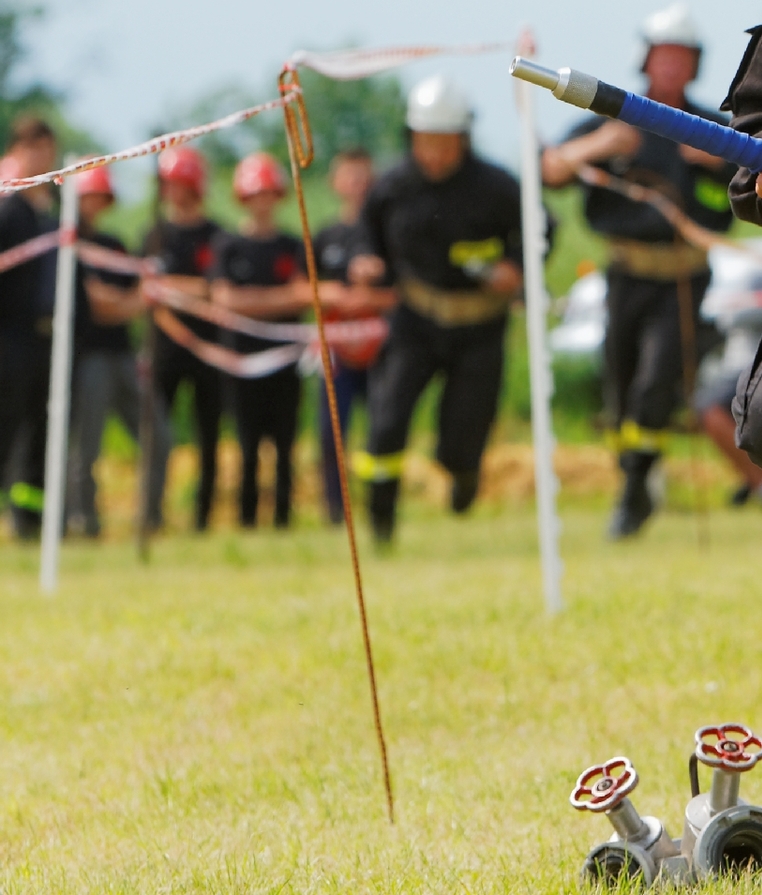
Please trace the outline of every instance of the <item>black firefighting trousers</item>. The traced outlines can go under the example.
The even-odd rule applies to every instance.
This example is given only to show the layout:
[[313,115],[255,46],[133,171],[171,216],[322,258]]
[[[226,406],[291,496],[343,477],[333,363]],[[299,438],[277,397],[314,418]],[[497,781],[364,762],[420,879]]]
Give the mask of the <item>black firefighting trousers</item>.
[[[490,428],[495,417],[502,376],[506,316],[478,325],[442,327],[401,305],[393,317],[389,338],[376,365],[370,369],[368,403],[370,425],[368,453],[372,459],[398,454],[404,449],[413,412],[418,399],[436,373],[443,374],[444,383],[439,406],[437,460],[449,471],[454,474],[478,470]],[[369,469],[369,480],[376,478]]]
[[[636,278],[620,272],[610,271],[608,277],[607,311],[608,319],[605,341],[605,368],[604,387],[606,407],[610,423],[618,430],[624,421],[631,421],[644,430],[658,431],[666,428],[672,413],[684,397],[681,391],[683,372],[683,358],[677,283]],[[710,279],[709,272],[690,277],[691,308],[698,360],[706,345],[708,328],[700,324],[698,311]]]
[[[200,475],[196,498],[196,527],[202,529],[206,527],[212,504],[217,466],[216,453],[222,405],[222,381],[219,371],[207,365],[183,348],[172,343],[161,333],[157,333],[157,348],[154,366],[154,381],[157,395],[166,414],[170,413],[180,382],[187,381],[192,383],[194,391],[194,408],[200,459]],[[165,437],[158,448],[164,452],[163,462],[162,490],[171,441]]]

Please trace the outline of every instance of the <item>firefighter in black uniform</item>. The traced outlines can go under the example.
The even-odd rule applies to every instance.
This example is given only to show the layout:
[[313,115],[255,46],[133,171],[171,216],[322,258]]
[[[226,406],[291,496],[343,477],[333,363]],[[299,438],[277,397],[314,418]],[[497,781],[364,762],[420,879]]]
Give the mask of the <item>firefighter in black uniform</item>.
[[[747,49],[722,107],[724,111],[732,112],[731,125],[736,129],[756,137],[762,137],[762,24],[748,31],[751,36]],[[762,227],[762,175],[747,168],[739,168],[732,180],[729,191],[733,212],[739,218]]]
[[[22,537],[34,536],[39,530],[43,505],[44,463],[56,262],[57,254],[54,250],[0,274],[0,484],[10,483],[8,466],[12,451],[18,463],[10,493],[16,531]],[[49,213],[52,201],[48,185],[39,185],[25,191],[8,194],[0,200],[0,253],[56,228],[56,223]],[[25,177],[43,173],[54,168],[57,150],[54,133],[44,121],[28,117],[14,122],[3,168],[7,177]],[[17,442],[23,438],[23,447]]]
[[[205,278],[213,259],[211,244],[220,227],[205,217],[203,208],[206,174],[203,157],[193,149],[182,146],[166,150],[159,156],[158,173],[165,216],[145,238],[144,254],[158,256],[163,264],[164,282],[198,298],[208,298],[208,285]],[[180,383],[186,381],[193,385],[195,417],[200,456],[200,478],[196,496],[195,529],[201,531],[207,528],[213,497],[217,464],[216,453],[222,404],[221,376],[216,369],[207,365],[158,329],[155,334],[154,380],[156,391],[165,412],[169,416]],[[180,319],[199,337],[207,341],[217,341],[217,327],[190,314],[179,314]],[[161,432],[158,440],[163,459],[164,476],[171,442],[167,432]]]
[[503,365],[503,350],[509,300],[521,287],[520,197],[517,181],[506,172],[475,157],[468,141],[473,112],[459,90],[442,76],[436,76],[418,84],[410,94],[406,119],[410,132],[410,154],[399,166],[380,178],[371,191],[361,217],[367,243],[366,253],[351,260],[350,277],[354,282],[375,282],[391,272],[401,299],[392,317],[390,336],[369,379],[370,428],[367,453],[358,457],[356,472],[370,483],[369,509],[375,539],[387,542],[393,534],[403,455],[412,413],[421,393],[435,374],[442,373],[445,382],[440,403],[437,459],[453,476],[451,506],[459,514],[468,509],[476,495],[481,456],[496,412]]
[[[746,51],[722,108],[732,112],[732,127],[758,138],[762,138],[762,24],[748,30],[751,37]],[[752,363],[739,377],[736,394],[732,407],[736,425],[735,444],[748,453],[750,460],[758,466],[762,466],[762,390],[759,386],[762,348],[758,346]],[[738,169],[730,185],[729,194],[733,211],[738,218],[762,226],[762,174],[744,167]]]
[[[618,540],[636,533],[654,510],[647,485],[647,475],[664,448],[667,425],[678,402],[684,366],[682,343],[695,354],[699,308],[710,279],[706,252],[682,241],[671,226],[651,205],[637,203],[605,189],[593,188],[585,192],[585,213],[592,228],[610,238],[607,305],[608,321],[605,342],[605,396],[611,434],[626,481],[609,527],[609,536]],[[716,231],[726,231],[732,220],[726,190],[734,168],[713,156],[636,129],[621,122],[595,118],[580,125],[562,145],[544,150],[542,162],[543,178],[547,186],[560,187],[574,181],[579,165],[594,164],[621,178],[659,190],[699,224]],[[685,6],[677,4],[651,16],[646,22],[642,70],[648,80],[648,97],[712,120],[722,121],[721,116],[698,107],[685,97],[685,89],[697,74],[702,47]],[[680,322],[681,301],[692,324],[690,333]]]
[[[279,230],[275,217],[276,208],[286,195],[287,183],[285,172],[273,157],[265,153],[255,153],[243,159],[235,169],[232,189],[247,213],[239,234],[221,233],[214,243],[214,262],[210,273],[212,301],[237,313],[273,322],[294,323],[311,303],[304,272],[302,241]],[[274,523],[279,529],[290,525],[292,497],[292,450],[296,438],[301,385],[294,363],[259,378],[236,378],[233,383],[236,421],[242,457],[239,517],[242,527],[256,527],[259,496],[258,479],[258,453],[261,439],[271,437],[277,453]],[[234,348],[243,355],[259,352],[279,343],[235,333]]]

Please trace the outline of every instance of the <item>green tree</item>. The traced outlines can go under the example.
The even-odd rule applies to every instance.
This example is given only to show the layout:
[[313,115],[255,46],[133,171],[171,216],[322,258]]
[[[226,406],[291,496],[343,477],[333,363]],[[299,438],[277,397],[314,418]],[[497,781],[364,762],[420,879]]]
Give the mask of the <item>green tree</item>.
[[[336,81],[306,69],[300,75],[315,147],[315,166],[318,171],[326,170],[332,157],[339,151],[357,146],[364,146],[381,162],[387,161],[399,154],[404,146],[404,120],[405,104],[403,90],[397,77],[379,77],[350,81]],[[281,122],[276,127],[271,119],[263,119],[259,127],[263,146],[282,158],[288,157],[285,135]]]
[[22,113],[38,114],[46,119],[57,132],[62,150],[82,153],[98,150],[98,144],[91,136],[71,125],[67,120],[62,109],[64,97],[62,92],[42,83],[35,83],[17,86],[14,79],[19,64],[27,56],[21,35],[22,27],[27,21],[42,18],[42,9],[19,9],[0,0],[0,149],[6,145],[12,120]]
[[[314,173],[323,174],[337,151],[363,145],[383,164],[398,155],[404,148],[404,93],[398,78],[386,76],[353,81],[334,81],[306,69],[300,75],[315,146]],[[256,117],[242,126],[207,137],[201,144],[214,165],[223,168],[232,167],[239,158],[252,151],[260,149],[271,152],[285,163],[288,157],[282,112],[272,111]],[[210,120],[257,103],[255,96],[238,88],[222,88],[195,103],[181,115],[173,117],[167,124],[173,128]],[[262,92],[269,98],[278,95],[274,77],[271,89]]]

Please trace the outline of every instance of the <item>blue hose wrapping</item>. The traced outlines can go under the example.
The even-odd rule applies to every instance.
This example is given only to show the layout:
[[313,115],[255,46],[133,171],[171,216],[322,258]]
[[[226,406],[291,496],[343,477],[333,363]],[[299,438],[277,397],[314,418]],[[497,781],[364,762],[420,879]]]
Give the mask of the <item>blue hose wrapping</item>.
[[719,124],[654,101],[627,91],[618,119],[669,139],[707,152],[728,161],[756,172],[762,170],[762,140]]

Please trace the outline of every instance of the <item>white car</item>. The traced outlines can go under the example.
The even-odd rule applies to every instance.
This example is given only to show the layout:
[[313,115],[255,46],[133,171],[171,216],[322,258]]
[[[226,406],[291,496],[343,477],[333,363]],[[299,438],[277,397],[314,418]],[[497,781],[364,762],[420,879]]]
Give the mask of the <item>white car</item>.
[[[701,315],[705,320],[714,322],[721,332],[729,334],[745,328],[753,332],[762,329],[762,239],[752,239],[739,242],[746,249],[741,251],[724,246],[712,249],[709,254],[709,262],[712,272],[712,280],[701,307]],[[592,360],[601,360],[606,320],[605,296],[606,292],[605,276],[597,270],[580,278],[561,302],[564,308],[562,322],[550,332],[550,344],[553,354],[557,356],[588,357]]]

